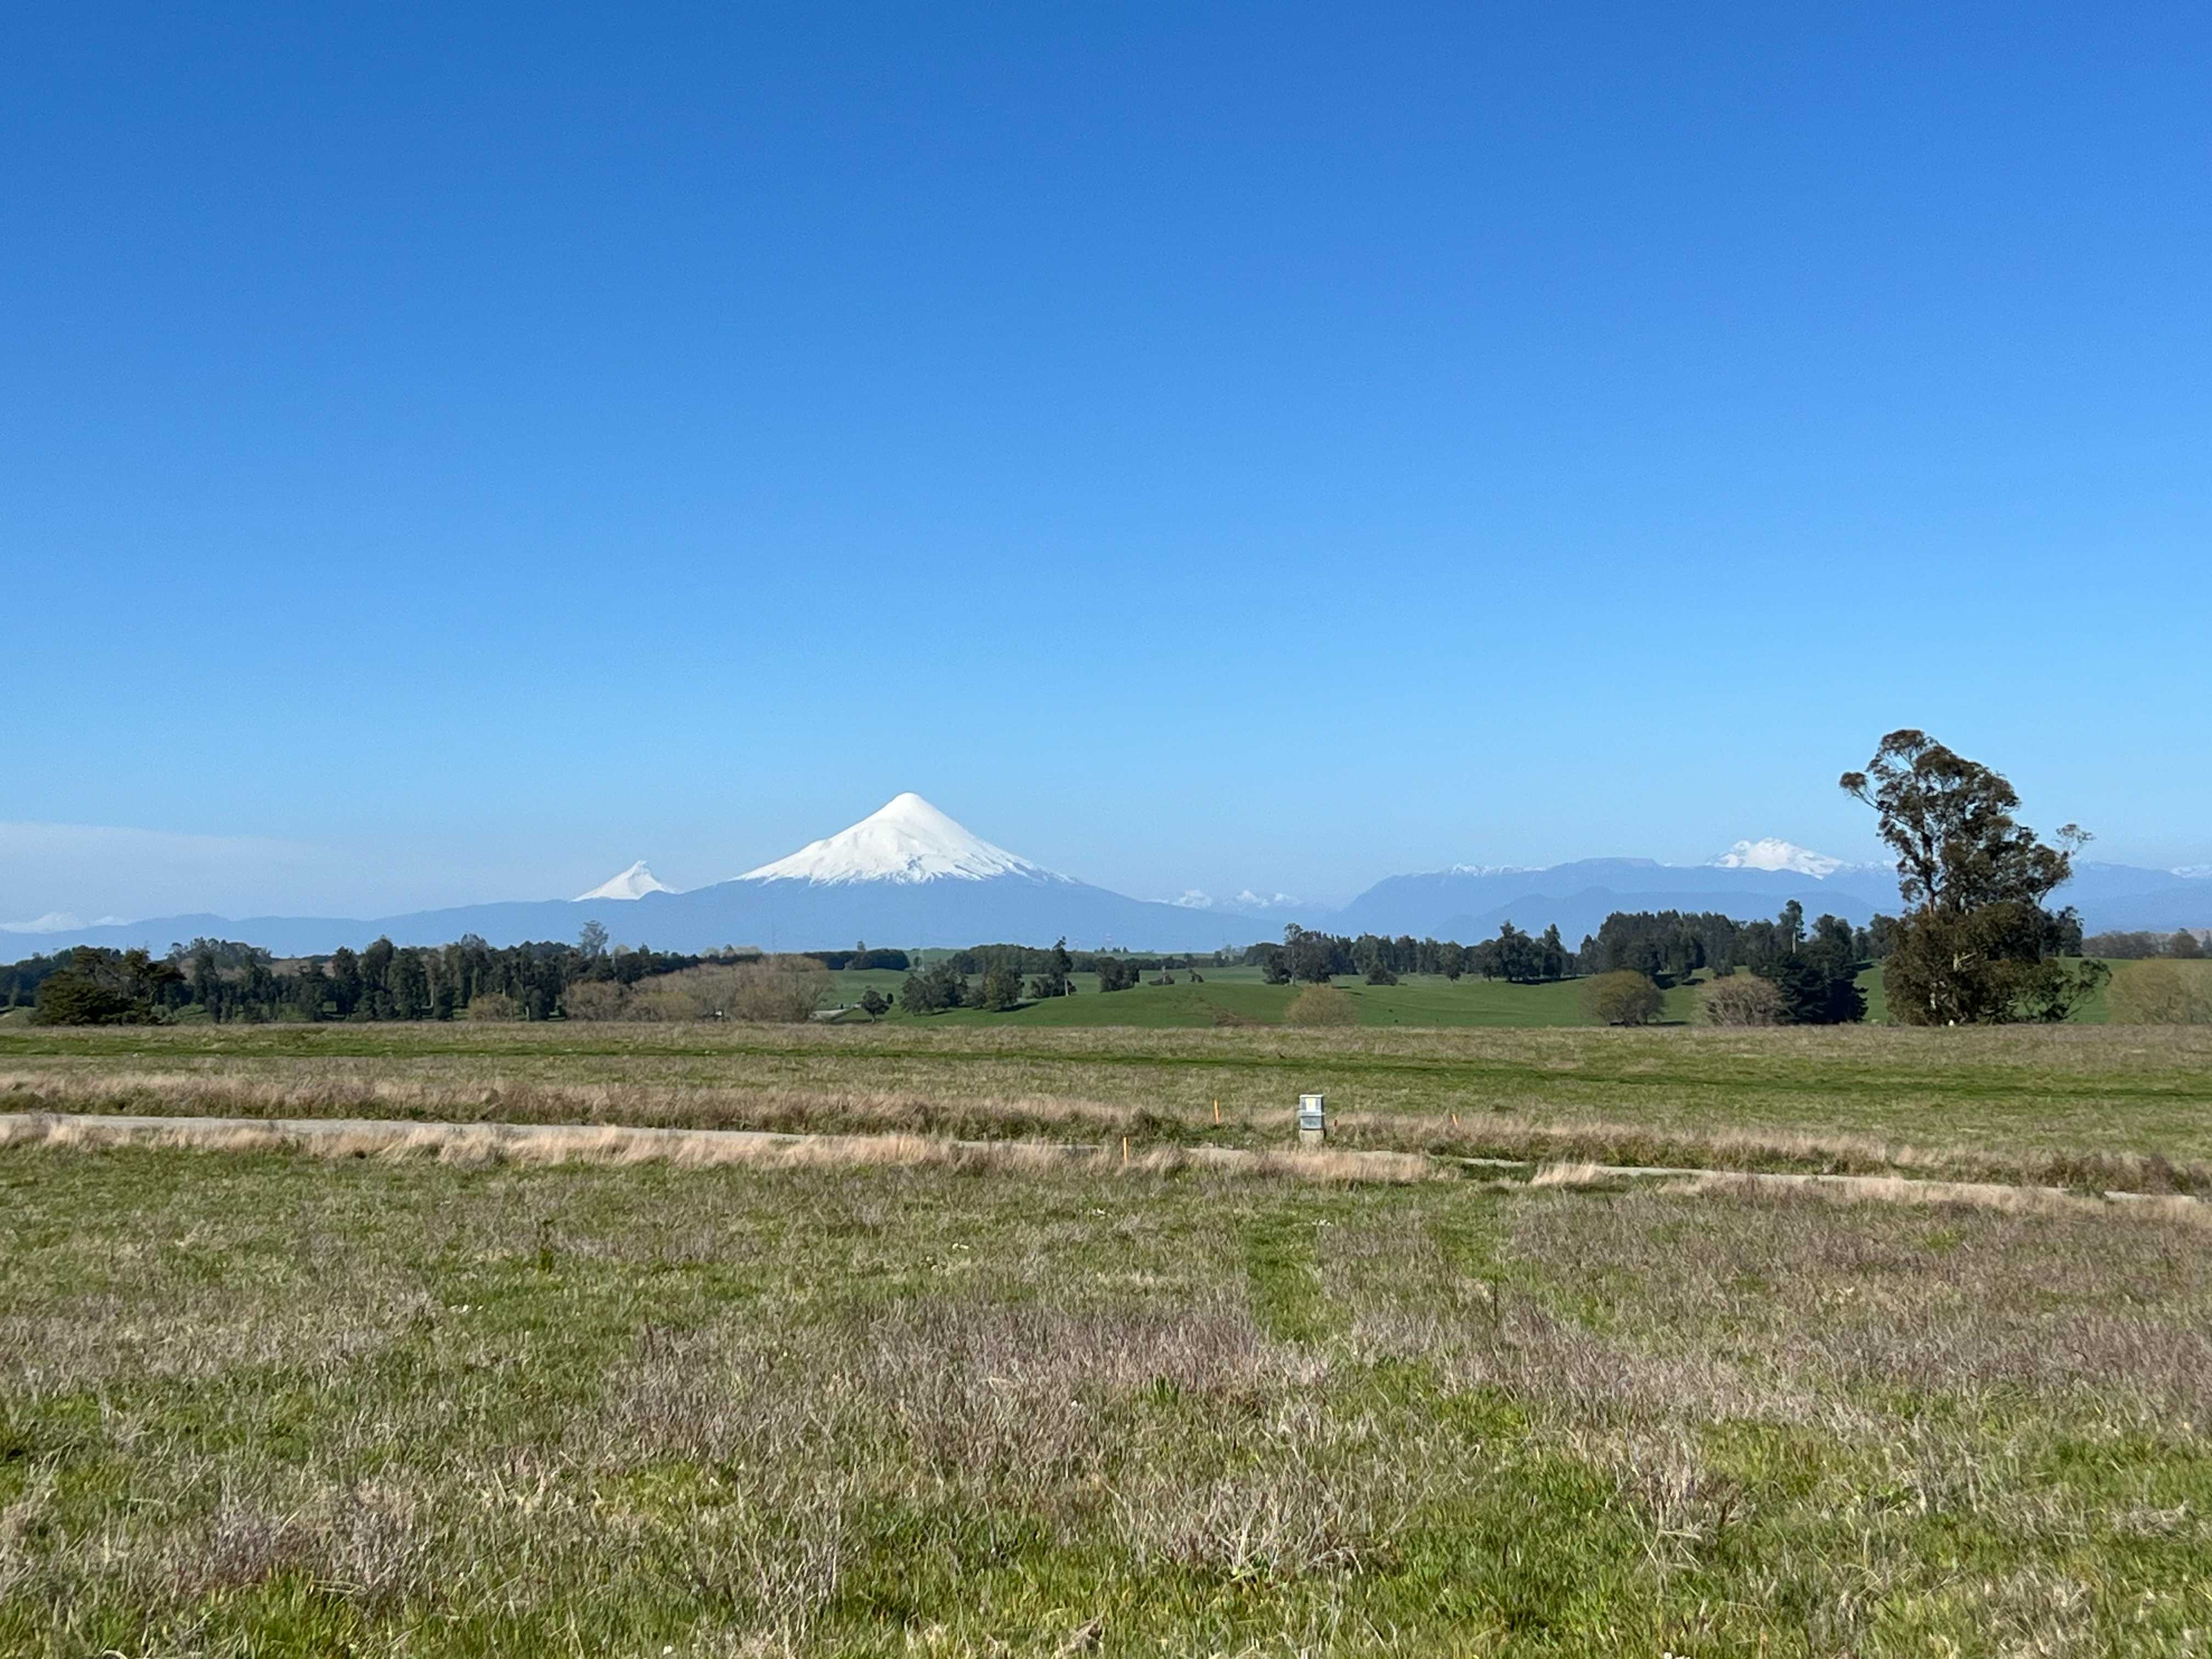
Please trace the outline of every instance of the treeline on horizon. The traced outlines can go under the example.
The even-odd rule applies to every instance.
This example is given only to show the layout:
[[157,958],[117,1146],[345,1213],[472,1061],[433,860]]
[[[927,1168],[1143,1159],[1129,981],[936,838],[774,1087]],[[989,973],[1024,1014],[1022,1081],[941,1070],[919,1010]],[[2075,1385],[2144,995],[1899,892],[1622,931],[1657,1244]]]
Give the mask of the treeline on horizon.
[[[1638,972],[1662,988],[1700,971],[1774,973],[1800,953],[1841,975],[1884,954],[1886,918],[1865,930],[1824,915],[1808,931],[1794,902],[1774,921],[1740,922],[1720,914],[1616,913],[1577,951],[1567,950],[1555,927],[1533,936],[1505,922],[1496,938],[1473,945],[1428,938],[1335,935],[1291,926],[1283,941],[1209,953],[1157,953],[989,944],[948,952],[923,966],[907,951],[860,947],[772,958],[750,948],[690,954],[610,945],[604,927],[589,923],[575,943],[534,942],[495,948],[473,934],[440,946],[398,946],[382,938],[362,950],[283,960],[253,945],[205,938],[173,945],[166,955],[81,945],[0,967],[0,1008],[32,1006],[44,1024],[107,1024],[185,1022],[302,1023],[590,1018],[645,982],[709,967],[903,971],[898,1004],[916,1015],[964,1007],[1000,1011],[1077,992],[1076,975],[1091,975],[1101,993],[1203,979],[1206,969],[1256,967],[1268,984],[1320,983],[1350,975],[1382,986],[1414,974],[1535,984],[1612,971]],[[888,1011],[891,1001],[871,988],[860,1004],[872,1017]]]

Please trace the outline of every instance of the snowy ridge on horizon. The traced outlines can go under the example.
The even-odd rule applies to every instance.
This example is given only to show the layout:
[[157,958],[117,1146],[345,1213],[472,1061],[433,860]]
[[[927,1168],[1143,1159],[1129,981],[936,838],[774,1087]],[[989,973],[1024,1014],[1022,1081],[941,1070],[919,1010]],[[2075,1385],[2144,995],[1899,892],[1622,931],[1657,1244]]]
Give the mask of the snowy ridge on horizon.
[[21,935],[35,935],[76,932],[88,927],[127,926],[125,918],[112,915],[101,917],[88,925],[72,913],[55,911],[30,921],[0,924],[0,933]]
[[660,883],[651,872],[644,860],[639,860],[599,886],[577,896],[574,902],[600,901],[635,901],[652,892],[672,893],[678,890]]
[[1228,900],[1218,900],[1203,890],[1193,888],[1166,902],[1180,908],[1200,909],[1222,908],[1243,913],[1262,912],[1283,907],[1304,906],[1306,902],[1294,896],[1281,892],[1262,895],[1247,887]]
[[1766,837],[1757,841],[1741,840],[1709,861],[1711,867],[1792,872],[1823,879],[1851,866],[1848,861],[1809,849],[1778,837]]
[[751,870],[734,879],[744,881],[796,881],[827,886],[878,881],[911,884],[941,879],[978,881],[1012,876],[1037,882],[1068,882],[1072,879],[981,839],[914,792],[904,792],[865,819],[831,836],[812,842],[785,858]]

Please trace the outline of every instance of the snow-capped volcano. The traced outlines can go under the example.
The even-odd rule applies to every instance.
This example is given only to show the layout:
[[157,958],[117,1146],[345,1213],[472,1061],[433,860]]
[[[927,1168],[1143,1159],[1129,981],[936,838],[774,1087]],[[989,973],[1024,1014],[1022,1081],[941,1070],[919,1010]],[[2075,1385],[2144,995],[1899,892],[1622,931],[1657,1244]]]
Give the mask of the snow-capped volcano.
[[913,884],[945,879],[981,881],[1012,876],[1037,882],[1066,882],[1067,878],[981,839],[915,793],[901,793],[872,815],[834,836],[809,844],[789,856],[745,872],[738,880],[838,885],[870,881]]
[[643,860],[640,860],[594,889],[578,896],[574,902],[601,901],[629,901],[641,898],[647,893],[676,891],[655,879]]
[[1791,872],[1823,879],[1846,867],[1847,861],[1808,849],[1779,838],[1769,837],[1755,841],[1740,841],[1710,861],[1714,867]]

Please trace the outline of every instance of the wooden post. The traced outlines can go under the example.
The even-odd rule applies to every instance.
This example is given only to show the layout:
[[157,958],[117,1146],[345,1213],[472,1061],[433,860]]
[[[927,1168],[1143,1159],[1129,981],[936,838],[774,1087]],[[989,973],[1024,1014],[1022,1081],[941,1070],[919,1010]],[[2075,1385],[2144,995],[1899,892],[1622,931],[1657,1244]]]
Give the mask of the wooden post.
[[1218,1098],[1215,1097],[1212,1103],[1212,1110],[1213,1122],[1218,1126],[1221,1121]]
[[1121,1164],[1126,1168],[1129,1162],[1129,1138],[1125,1135],[1121,1140]]

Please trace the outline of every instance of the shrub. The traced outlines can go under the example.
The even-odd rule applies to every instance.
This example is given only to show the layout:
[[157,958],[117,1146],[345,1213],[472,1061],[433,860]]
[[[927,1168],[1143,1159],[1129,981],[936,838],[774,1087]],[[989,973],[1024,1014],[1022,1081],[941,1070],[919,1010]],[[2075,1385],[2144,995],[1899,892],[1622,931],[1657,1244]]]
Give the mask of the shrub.
[[464,1017],[471,1020],[490,1021],[515,1021],[523,1018],[521,1005],[514,998],[501,993],[480,992],[471,999],[464,1010]]
[[586,1021],[613,1021],[631,1017],[629,1011],[629,995],[627,988],[614,981],[586,981],[570,986],[563,996],[562,1007],[568,1018]]
[[1625,969],[1597,975],[1583,981],[1580,995],[1584,1013],[1607,1024],[1643,1024],[1656,1016],[1664,1004],[1659,986],[1644,974]]
[[720,1011],[727,1018],[754,1023],[799,1023],[810,1019],[830,989],[830,975],[811,957],[781,956],[725,970],[716,970],[713,989],[717,994]]
[[1767,1026],[1779,1024],[1784,1000],[1778,988],[1769,980],[1745,973],[1716,980],[1703,989],[1698,1000],[1699,1014],[1707,1024],[1724,1026]]
[[750,1023],[795,1023],[808,1020],[827,995],[833,981],[812,957],[781,956],[727,966],[705,966],[658,976],[638,986],[609,1013],[594,1012],[579,1016],[669,1023],[723,1018]]
[[1346,992],[1332,986],[1316,985],[1302,991],[1291,1003],[1284,1016],[1285,1024],[1304,1026],[1348,1026],[1357,1024],[1357,1006],[1352,998]]
[[2212,1024],[2212,972],[2172,960],[2148,960],[2127,963],[2115,973],[2107,993],[2109,1017],[2112,1023],[2133,1025]]

